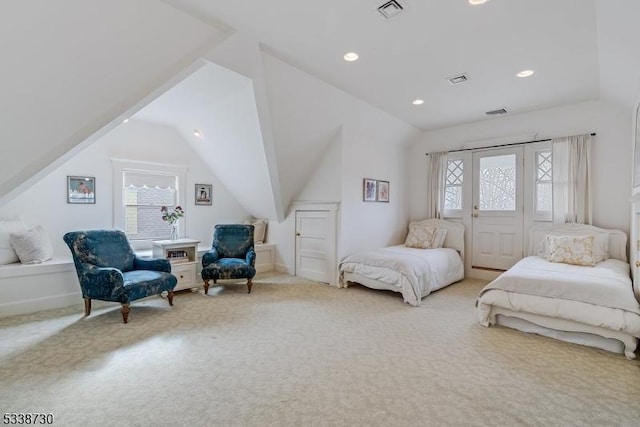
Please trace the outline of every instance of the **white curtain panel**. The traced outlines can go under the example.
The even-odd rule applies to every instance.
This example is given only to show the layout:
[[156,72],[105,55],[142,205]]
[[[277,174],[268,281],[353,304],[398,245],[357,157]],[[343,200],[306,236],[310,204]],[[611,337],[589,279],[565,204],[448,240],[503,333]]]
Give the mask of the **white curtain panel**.
[[442,218],[442,205],[444,198],[444,177],[447,165],[447,152],[436,152],[429,155],[428,185],[429,197],[428,195],[429,205],[428,218]]
[[591,168],[590,164],[591,160],[591,138],[589,134],[554,139],[552,144],[553,182],[553,223],[574,223],[591,224],[592,219]]

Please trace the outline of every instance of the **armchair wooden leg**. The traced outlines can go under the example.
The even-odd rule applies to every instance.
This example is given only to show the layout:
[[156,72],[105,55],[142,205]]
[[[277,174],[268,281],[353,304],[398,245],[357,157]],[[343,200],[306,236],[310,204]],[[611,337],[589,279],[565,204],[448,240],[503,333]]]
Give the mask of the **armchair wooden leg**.
[[89,316],[91,311],[91,299],[89,298],[84,298],[85,312],[85,316]]
[[174,292],[173,290],[169,290],[167,296],[168,301],[171,307],[172,305],[173,307],[173,302]]
[[122,318],[123,316],[123,321],[125,324],[128,323],[128,317],[130,310],[129,303],[123,303],[121,308]]
[[204,281],[204,288],[205,294],[208,294],[209,286],[209,279],[205,280]]
[[253,285],[252,280],[250,277],[247,281],[248,291],[248,293],[251,293],[252,285]]

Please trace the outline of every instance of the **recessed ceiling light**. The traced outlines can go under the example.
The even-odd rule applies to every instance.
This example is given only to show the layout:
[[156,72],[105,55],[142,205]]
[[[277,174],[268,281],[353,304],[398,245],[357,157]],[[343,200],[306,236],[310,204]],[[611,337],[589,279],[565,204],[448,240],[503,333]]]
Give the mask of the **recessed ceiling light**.
[[481,5],[489,1],[490,0],[468,0],[470,5]]
[[353,52],[349,52],[344,55],[344,60],[351,62],[356,61],[359,57],[359,55],[357,53]]
[[535,72],[534,70],[523,70],[517,73],[516,74],[517,77],[524,78],[532,76]]
[[130,120],[127,118],[125,118],[122,123],[124,124],[128,122]]
[[199,138],[202,138],[202,132],[198,129],[194,129],[194,135]]
[[422,99],[416,99],[412,101],[412,104],[415,105],[420,105],[424,104],[424,100]]

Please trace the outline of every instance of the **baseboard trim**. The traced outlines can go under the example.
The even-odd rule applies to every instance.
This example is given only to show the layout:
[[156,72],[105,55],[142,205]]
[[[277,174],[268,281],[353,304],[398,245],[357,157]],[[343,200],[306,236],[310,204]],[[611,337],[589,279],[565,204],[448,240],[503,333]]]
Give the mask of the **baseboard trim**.
[[286,274],[294,275],[295,273],[294,269],[291,267],[285,264],[276,264],[275,267],[276,271],[283,273],[288,273]]

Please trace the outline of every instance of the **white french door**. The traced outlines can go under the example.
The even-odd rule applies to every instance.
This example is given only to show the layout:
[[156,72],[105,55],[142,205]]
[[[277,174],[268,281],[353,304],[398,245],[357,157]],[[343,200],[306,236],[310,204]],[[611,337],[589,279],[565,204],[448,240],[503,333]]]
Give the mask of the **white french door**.
[[513,147],[473,153],[472,240],[472,267],[495,270],[506,270],[523,257],[523,147]]

